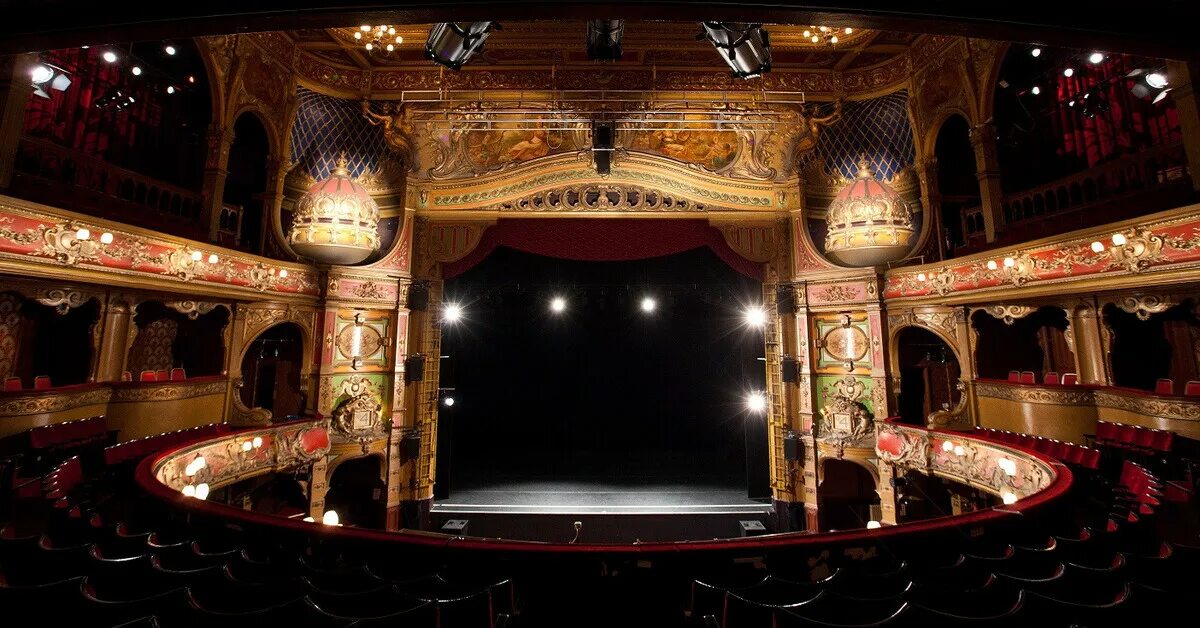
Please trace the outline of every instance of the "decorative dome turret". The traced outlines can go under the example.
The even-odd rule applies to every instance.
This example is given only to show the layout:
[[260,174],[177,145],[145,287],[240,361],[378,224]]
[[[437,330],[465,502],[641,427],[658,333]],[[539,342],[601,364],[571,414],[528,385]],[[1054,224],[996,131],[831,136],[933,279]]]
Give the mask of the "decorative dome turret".
[[868,160],[864,156],[860,159],[857,177],[843,189],[830,204],[827,215],[828,229],[825,244],[825,254],[838,263],[856,267],[874,266],[901,259],[910,249],[915,233],[911,212],[907,204],[886,184],[876,180]]
[[342,155],[328,178],[313,185],[299,200],[289,235],[289,243],[298,254],[326,263],[343,265],[354,264],[365,260],[379,245],[378,230],[379,206],[366,190],[351,177],[346,158]]

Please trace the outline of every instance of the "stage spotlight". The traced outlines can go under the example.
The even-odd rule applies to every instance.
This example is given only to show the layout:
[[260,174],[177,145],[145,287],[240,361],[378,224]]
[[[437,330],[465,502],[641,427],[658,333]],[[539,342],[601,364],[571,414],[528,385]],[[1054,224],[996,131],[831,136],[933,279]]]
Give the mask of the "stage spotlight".
[[746,399],[747,409],[753,413],[762,413],[766,408],[767,403],[765,393],[755,391],[749,394]]
[[118,57],[116,53],[112,51],[105,51],[102,56],[103,60],[109,63],[113,63],[117,61]]
[[457,322],[461,319],[462,313],[462,309],[460,305],[456,303],[447,303],[443,309],[443,314],[442,318],[443,322],[452,324]]
[[170,56],[174,56],[177,52],[176,47],[169,43],[164,46],[164,52]]
[[881,522],[874,520],[869,520],[866,525],[866,529],[877,529],[881,528]]
[[771,69],[771,55],[768,32],[760,24],[725,22],[702,22],[702,32],[696,38],[708,40],[716,47],[722,58],[729,66],[736,77],[744,79],[759,77]]
[[1130,87],[1131,92],[1138,98],[1150,98],[1154,104],[1165,98],[1170,89],[1168,77],[1161,72],[1142,68],[1133,70],[1125,77],[1133,81]]
[[481,51],[486,40],[492,29],[501,29],[497,22],[473,22],[461,24],[453,22],[434,24],[430,30],[425,49],[426,57],[439,64],[454,70],[459,70],[475,54]]
[[560,296],[556,296],[551,299],[550,305],[550,309],[552,312],[557,314],[562,313],[566,310],[567,304],[566,299]]
[[587,24],[587,34],[586,47],[588,58],[592,60],[615,61],[620,59],[622,55],[621,43],[624,31],[623,20],[590,20]]
[[131,69],[131,73],[135,76],[139,76],[141,75],[143,71],[141,67],[139,66],[133,66]]
[[443,400],[443,404],[448,407],[454,406],[455,402],[454,397],[450,396],[446,396]]
[[1104,61],[1104,54],[1100,52],[1092,52],[1088,59],[1090,63],[1094,64],[1098,64]]
[[657,306],[657,303],[655,299],[651,297],[644,297],[640,303],[640,309],[645,313],[651,313],[655,311]]
[[1030,55],[1036,58],[1039,57],[1042,53],[1042,49],[1037,47],[1036,47],[1032,49],[1031,48]]
[[752,327],[759,328],[765,326],[767,319],[767,313],[761,306],[751,306],[746,309],[744,316],[746,324]]
[[45,98],[51,97],[45,87],[58,91],[65,91],[71,84],[71,79],[63,69],[49,63],[38,63],[31,69],[31,81],[33,85],[35,95]]

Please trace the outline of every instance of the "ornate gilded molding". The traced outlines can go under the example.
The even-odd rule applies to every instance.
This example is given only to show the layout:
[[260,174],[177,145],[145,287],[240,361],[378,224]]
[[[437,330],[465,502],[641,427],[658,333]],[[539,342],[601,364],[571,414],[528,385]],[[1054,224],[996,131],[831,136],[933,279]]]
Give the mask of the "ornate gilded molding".
[[199,383],[188,383],[186,380],[166,385],[160,384],[132,386],[113,386],[110,403],[184,400],[197,397],[215,395],[223,395],[228,387],[228,381],[224,379]]
[[954,408],[937,410],[929,414],[926,421],[929,427],[940,429],[970,429],[973,424],[969,411],[970,405],[965,389],[965,382],[961,379],[955,384],[960,396],[958,404]]
[[[488,205],[480,208],[485,211],[542,213],[555,212],[580,212],[603,211],[630,212],[705,212],[710,210],[708,205],[657,191],[643,186],[600,183],[581,183],[542,190],[515,200]],[[729,211],[725,208],[715,207],[711,209]]]
[[1028,316],[1037,310],[1035,307],[1022,305],[1010,305],[998,304],[980,308],[980,309],[994,318],[1001,319],[1006,325],[1013,325],[1016,320],[1024,318]]
[[1139,273],[1149,268],[1151,264],[1161,259],[1164,242],[1163,237],[1152,233],[1148,228],[1138,227],[1122,233],[1125,243],[1121,245],[1114,245],[1109,248],[1114,264],[1118,265],[1133,273]]
[[231,310],[230,306],[226,304],[200,301],[186,300],[180,301],[162,301],[163,305],[175,311],[185,315],[190,319],[194,320],[201,316],[214,310],[219,307],[223,307],[227,310]]
[[70,310],[84,305],[93,299],[96,295],[80,291],[54,288],[50,288],[39,292],[35,299],[39,303],[46,306],[53,307],[58,314],[65,315]]
[[1130,295],[1117,298],[1113,301],[1114,305],[1121,310],[1134,315],[1140,320],[1149,320],[1152,315],[1164,312],[1177,304],[1171,297],[1154,295]]
[[1017,385],[993,383],[981,381],[977,381],[975,385],[976,396],[1026,403],[1067,406],[1087,406],[1095,403],[1093,389],[1064,386],[1056,387],[1041,387],[1026,385]]
[[102,405],[108,403],[113,390],[105,385],[100,387],[80,391],[66,392],[54,392],[47,394],[32,393],[27,395],[7,396],[0,401],[0,416],[16,416],[59,412],[92,405]]
[[1200,402],[1167,399],[1145,395],[1129,394],[1123,394],[1117,391],[1103,390],[1096,390],[1094,394],[1095,404],[1099,406],[1127,411],[1158,419],[1189,421],[1200,421]]

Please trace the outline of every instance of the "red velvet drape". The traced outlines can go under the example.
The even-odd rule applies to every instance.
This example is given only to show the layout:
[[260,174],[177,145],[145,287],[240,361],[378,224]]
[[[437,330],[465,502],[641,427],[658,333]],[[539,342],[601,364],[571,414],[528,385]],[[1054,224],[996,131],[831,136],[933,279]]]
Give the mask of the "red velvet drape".
[[498,246],[505,246],[530,253],[563,259],[593,261],[623,261],[663,256],[707,246],[723,261],[738,272],[752,278],[762,279],[761,264],[746,259],[729,247],[721,233],[704,220],[665,219],[502,219],[485,231],[478,246],[463,259],[444,265],[443,276],[449,278],[459,275],[482,261]]

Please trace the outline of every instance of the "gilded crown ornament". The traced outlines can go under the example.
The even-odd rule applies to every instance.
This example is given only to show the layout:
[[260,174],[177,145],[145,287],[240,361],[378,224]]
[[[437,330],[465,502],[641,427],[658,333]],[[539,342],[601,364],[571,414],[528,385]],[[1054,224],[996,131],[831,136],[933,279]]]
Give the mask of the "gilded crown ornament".
[[827,216],[828,229],[825,244],[825,253],[836,262],[853,267],[875,266],[900,259],[908,252],[915,234],[911,212],[907,203],[886,184],[877,180],[865,155],[859,161],[859,169],[854,180],[844,187],[830,204]]
[[298,254],[326,263],[343,265],[354,264],[366,259],[379,247],[378,232],[379,210],[377,203],[363,187],[351,177],[346,158],[343,153],[328,178],[313,185],[299,200],[289,235],[289,243]]

